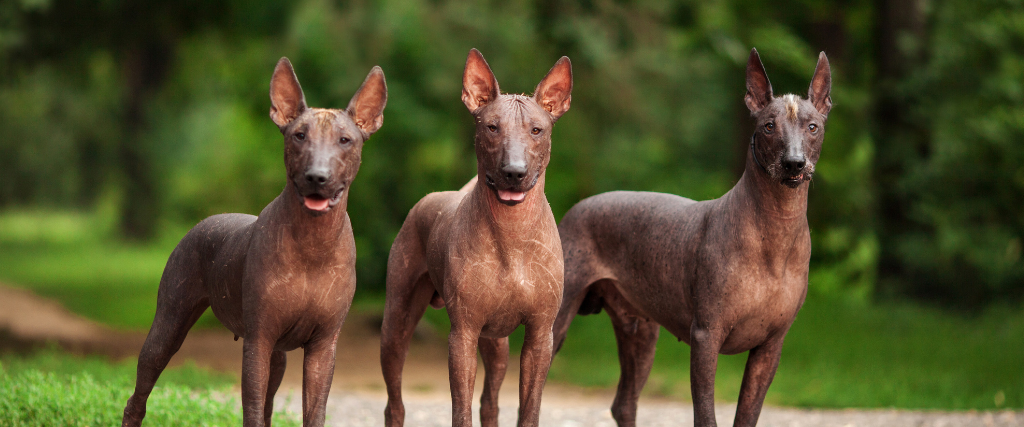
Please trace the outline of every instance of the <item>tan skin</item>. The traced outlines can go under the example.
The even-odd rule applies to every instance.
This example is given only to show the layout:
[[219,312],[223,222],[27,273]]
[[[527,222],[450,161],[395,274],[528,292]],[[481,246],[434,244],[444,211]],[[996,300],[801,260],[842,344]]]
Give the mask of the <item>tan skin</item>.
[[537,426],[539,418],[540,400],[553,349],[552,326],[562,298],[563,264],[557,226],[544,193],[544,175],[550,156],[550,132],[555,121],[569,109],[572,80],[568,58],[560,59],[538,86],[533,97],[500,94],[497,83],[481,54],[474,49],[470,52],[464,76],[463,100],[476,119],[475,145],[478,162],[478,174],[462,190],[428,194],[410,212],[393,245],[388,264],[387,291],[381,346],[381,361],[389,398],[385,412],[386,426],[403,426],[405,413],[401,392],[401,374],[412,333],[428,304],[438,308],[446,305],[452,326],[449,342],[449,369],[453,408],[453,426],[472,426],[471,410],[478,347],[486,367],[480,415],[483,426],[497,426],[497,396],[508,362],[508,335],[521,324],[526,331],[521,363],[519,426]]
[[275,70],[271,83],[271,117],[283,133],[287,180],[284,190],[257,216],[239,214],[220,214],[202,221],[186,235],[171,254],[159,286],[156,318],[140,353],[136,389],[125,408],[122,426],[140,426],[146,410],[146,401],[162,370],[181,344],[192,325],[209,306],[227,328],[244,339],[242,381],[243,426],[270,426],[274,394],[280,385],[285,368],[287,351],[303,347],[303,426],[322,426],[334,369],[336,345],[341,325],[350,307],[355,287],[355,248],[351,224],[346,211],[349,188],[358,170],[363,142],[380,127],[387,94],[383,72],[376,66],[345,110],[308,108],[289,60],[282,58]]
[[718,354],[733,354],[749,351],[734,426],[754,426],[779,362],[783,340],[805,298],[811,242],[806,213],[809,182],[821,149],[826,118],[831,106],[829,65],[822,52],[806,100],[792,95],[775,98],[757,53],[753,50],[748,63],[746,102],[758,126],[743,176],[732,190],[719,199],[699,202],[668,194],[636,192],[608,192],[581,201],[568,212],[559,226],[566,269],[563,303],[555,326],[556,348],[561,345],[573,316],[606,310],[611,318],[617,338],[622,375],[611,411],[619,426],[635,426],[637,400],[652,367],[659,325],[691,346],[691,387],[696,427],[715,426],[714,381]]

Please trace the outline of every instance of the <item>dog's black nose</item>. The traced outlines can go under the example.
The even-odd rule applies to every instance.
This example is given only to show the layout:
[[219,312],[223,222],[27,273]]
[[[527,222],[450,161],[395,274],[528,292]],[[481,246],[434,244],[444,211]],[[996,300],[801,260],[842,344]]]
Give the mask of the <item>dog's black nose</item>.
[[788,157],[782,160],[782,164],[784,171],[790,174],[794,174],[802,170],[806,163],[805,159],[802,155],[801,157]]
[[514,183],[518,183],[522,181],[526,174],[527,170],[525,164],[514,163],[505,166],[501,169],[505,176],[508,181]]
[[305,177],[308,182],[315,185],[323,185],[329,179],[329,175],[327,170],[318,168],[316,169],[311,169],[306,172]]

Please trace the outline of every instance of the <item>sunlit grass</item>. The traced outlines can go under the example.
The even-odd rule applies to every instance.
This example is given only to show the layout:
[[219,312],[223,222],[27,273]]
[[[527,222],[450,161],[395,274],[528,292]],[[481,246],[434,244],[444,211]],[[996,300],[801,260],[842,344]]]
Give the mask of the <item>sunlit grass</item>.
[[[46,350],[27,357],[5,355],[0,360],[0,425],[27,426],[119,425],[125,405],[134,388],[135,361],[113,363],[96,357],[84,358],[69,355],[56,350]],[[145,424],[167,426],[218,425],[241,425],[241,410],[236,391],[231,387],[238,382],[234,377],[210,371],[188,364],[164,372],[148,402]],[[298,415],[287,412],[276,412],[273,425],[299,426]]]

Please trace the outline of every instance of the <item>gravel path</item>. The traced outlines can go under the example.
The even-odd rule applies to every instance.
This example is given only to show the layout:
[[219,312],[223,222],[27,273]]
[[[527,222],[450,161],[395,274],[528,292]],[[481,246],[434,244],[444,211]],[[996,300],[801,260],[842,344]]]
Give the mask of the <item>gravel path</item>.
[[[1024,412],[931,412],[884,410],[826,410],[767,407],[762,412],[758,425],[762,427],[999,427],[1024,427]],[[383,396],[334,392],[331,396],[328,406],[327,426],[378,427],[384,425],[383,412],[386,400]],[[592,401],[575,402],[562,399],[545,399],[541,415],[541,425],[563,427],[616,427],[607,405]],[[641,402],[637,425],[657,427],[663,426],[684,427],[693,425],[693,412],[689,403],[663,402],[647,403]],[[451,413],[450,402],[436,398],[408,399],[406,405],[406,425],[419,427],[451,426]],[[505,405],[503,400],[500,415],[500,425],[510,427],[516,425],[516,405]],[[736,404],[719,404],[717,414],[718,422],[725,427],[731,425]],[[290,410],[301,414],[301,402],[294,394],[288,404]],[[479,425],[477,414],[478,408],[474,408],[475,425]]]

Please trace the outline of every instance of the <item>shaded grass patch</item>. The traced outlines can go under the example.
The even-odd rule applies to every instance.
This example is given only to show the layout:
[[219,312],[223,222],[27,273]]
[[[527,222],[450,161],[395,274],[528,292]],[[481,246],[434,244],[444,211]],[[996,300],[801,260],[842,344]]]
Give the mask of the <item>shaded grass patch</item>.
[[[1024,408],[1024,364],[1019,363],[1024,350],[1024,309],[994,308],[979,316],[969,317],[906,304],[863,305],[822,298],[807,301],[787,337],[779,369],[765,400],[772,405],[836,408],[854,407],[867,408],[945,409],[950,410]],[[573,322],[564,345],[553,364],[549,379],[593,387],[614,387],[619,377],[618,357],[611,324],[605,313],[591,316],[578,316]],[[690,399],[689,369],[690,347],[662,329],[654,365],[644,393]],[[716,380],[716,399],[733,402],[737,400],[746,358],[745,354],[720,356]]]

